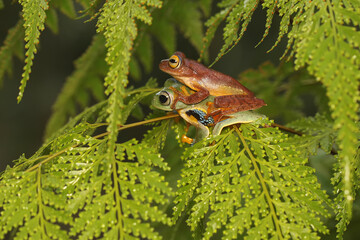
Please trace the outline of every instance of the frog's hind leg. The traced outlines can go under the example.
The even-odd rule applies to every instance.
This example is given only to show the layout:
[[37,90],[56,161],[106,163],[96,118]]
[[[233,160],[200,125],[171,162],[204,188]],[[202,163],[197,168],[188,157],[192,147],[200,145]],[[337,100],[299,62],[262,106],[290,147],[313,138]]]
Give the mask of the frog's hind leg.
[[216,108],[229,108],[236,109],[236,113],[238,111],[242,111],[253,110],[261,107],[266,105],[266,104],[262,99],[258,99],[258,98],[239,95],[226,95],[222,96],[217,96],[214,100],[214,104]]
[[[211,124],[211,118],[209,119],[203,118],[206,116],[206,112],[201,109],[195,109],[183,109],[178,111],[178,112],[183,119],[188,123],[192,125],[196,128],[196,134],[195,139],[190,143],[193,144],[209,136],[209,128],[206,126]],[[183,135],[182,140],[186,140],[185,142],[189,142],[191,138],[186,137],[186,139]]]
[[227,116],[230,117],[226,119],[221,121],[216,124],[213,130],[213,135],[216,136],[220,134],[223,128],[234,124],[243,123],[248,123],[257,121],[259,119],[265,118],[265,115],[260,114],[255,112],[249,111],[245,111],[241,112],[237,112]]

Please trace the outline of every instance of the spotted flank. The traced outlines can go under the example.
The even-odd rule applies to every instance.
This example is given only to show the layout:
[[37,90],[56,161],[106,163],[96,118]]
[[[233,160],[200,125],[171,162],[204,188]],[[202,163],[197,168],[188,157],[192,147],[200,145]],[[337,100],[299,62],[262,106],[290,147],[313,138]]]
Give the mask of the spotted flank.
[[214,117],[208,116],[210,117],[205,117],[207,116],[207,112],[201,109],[195,109],[197,108],[186,111],[186,113],[188,116],[192,116],[198,120],[198,122],[202,124],[203,125],[208,126],[214,124],[215,122],[213,118]]

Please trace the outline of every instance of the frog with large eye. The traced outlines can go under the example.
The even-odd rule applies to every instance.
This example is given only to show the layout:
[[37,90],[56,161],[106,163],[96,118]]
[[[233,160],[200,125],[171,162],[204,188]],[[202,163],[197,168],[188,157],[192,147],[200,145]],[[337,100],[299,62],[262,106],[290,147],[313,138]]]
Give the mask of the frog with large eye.
[[[226,115],[241,111],[244,111],[256,109],[266,105],[263,100],[256,98],[252,92],[233,78],[220,72],[208,68],[200,63],[191,59],[187,59],[184,53],[180,52],[175,52],[169,59],[165,59],[160,62],[159,67],[161,70],[169,74],[180,82],[196,92],[187,96],[180,91],[173,88],[175,95],[171,108],[175,109],[176,102],[180,101],[186,104],[196,104],[207,98],[209,95],[214,96],[213,107],[222,109],[222,115],[219,116],[220,119]],[[211,116],[214,111],[209,111]]]
[[[204,138],[208,137],[210,132],[208,126],[214,126],[213,133],[214,136],[219,135],[224,127],[239,123],[247,123],[254,122],[265,117],[264,115],[250,111],[243,111],[230,114],[222,114],[221,109],[215,109],[218,113],[222,115],[223,119],[221,120],[215,116],[208,116],[208,112],[209,105],[213,104],[215,97],[213,96],[209,96],[205,99],[197,104],[186,104],[180,101],[175,103],[175,109],[184,120],[196,128],[197,132],[194,140],[185,136],[181,137],[183,141],[192,144],[197,142]],[[175,97],[175,93],[173,89],[182,93],[187,96],[191,90],[174,79],[167,79],[164,85],[164,88],[155,95],[151,104],[156,108],[167,111],[173,111],[172,107]]]

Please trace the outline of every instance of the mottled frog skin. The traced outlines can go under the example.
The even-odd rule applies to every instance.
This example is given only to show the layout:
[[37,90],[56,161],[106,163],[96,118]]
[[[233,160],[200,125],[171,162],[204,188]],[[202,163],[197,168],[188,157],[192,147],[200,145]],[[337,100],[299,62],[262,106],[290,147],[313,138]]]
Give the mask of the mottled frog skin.
[[[253,122],[265,117],[266,116],[250,111],[242,111],[224,115],[221,120],[217,121],[213,116],[209,116],[209,106],[212,106],[215,97],[210,95],[205,99],[198,103],[194,104],[185,104],[184,102],[178,101],[175,105],[175,109],[184,120],[195,127],[197,130],[195,140],[185,137],[185,139],[189,139],[188,143],[195,143],[203,139],[208,137],[210,132],[208,126],[214,126],[213,133],[214,136],[219,135],[224,127],[234,124],[241,123],[246,123]],[[156,94],[153,99],[152,104],[155,108],[167,111],[173,111],[171,106],[175,98],[176,93],[173,90],[181,91],[184,95],[188,95],[191,90],[176,80],[172,78],[166,81],[163,89]],[[221,114],[222,108],[211,108],[212,112],[216,111]]]

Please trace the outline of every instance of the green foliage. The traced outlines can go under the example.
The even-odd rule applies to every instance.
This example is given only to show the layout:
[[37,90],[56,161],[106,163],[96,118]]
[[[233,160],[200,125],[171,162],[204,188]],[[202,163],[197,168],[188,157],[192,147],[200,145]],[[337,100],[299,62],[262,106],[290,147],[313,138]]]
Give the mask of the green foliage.
[[[323,203],[328,202],[327,196],[319,187],[316,178],[313,174],[314,170],[306,165],[306,158],[299,157],[295,145],[288,144],[288,137],[275,128],[263,128],[249,124],[242,124],[239,130],[237,127],[216,138],[200,143],[192,148],[188,148],[183,157],[186,161],[181,180],[179,181],[174,216],[176,220],[188,206],[190,214],[187,222],[193,231],[197,228],[199,223],[203,218],[206,223],[203,239],[210,239],[217,231],[221,230],[223,239],[234,239],[239,234],[251,239],[262,238],[281,239],[285,238],[300,239],[317,239],[315,231],[327,233],[326,227],[319,221],[319,217],[328,215]],[[272,124],[269,121],[263,121],[263,126]]]
[[205,23],[208,28],[206,34],[204,38],[204,43],[202,53],[204,53],[210,45],[215,33],[221,22],[225,21],[226,24],[223,30],[223,35],[224,43],[219,53],[214,62],[218,61],[221,57],[232,49],[239,41],[242,37],[245,32],[248,25],[251,20],[251,17],[258,5],[259,1],[257,0],[240,1],[234,0],[224,0],[217,4],[222,10],[213,16]]
[[[103,115],[106,104],[98,104],[91,109],[87,110],[50,140],[32,157],[28,159],[21,157],[15,166],[1,175],[0,196],[0,209],[2,209],[0,238],[4,238],[5,234],[12,231],[16,239],[26,239],[30,237],[40,239],[56,238],[61,239],[87,239],[97,237],[102,237],[108,239],[139,237],[151,239],[160,239],[159,235],[149,223],[160,222],[164,224],[171,224],[170,220],[158,206],[168,202],[168,196],[172,194],[163,177],[154,168],[158,168],[166,171],[170,169],[165,161],[153,148],[149,148],[145,140],[139,143],[136,139],[114,144],[114,155],[110,157],[108,151],[109,133],[93,135],[94,130],[103,124],[89,123],[94,115]],[[145,88],[132,98],[139,98],[138,95],[145,96],[149,94]]]
[[0,86],[2,86],[3,80],[5,73],[7,73],[11,76],[12,70],[12,56],[14,55],[21,59],[23,59],[23,44],[22,40],[24,37],[24,32],[22,26],[23,23],[20,19],[17,24],[12,28],[10,29],[8,34],[5,40],[3,45],[0,49]]
[[319,148],[327,153],[331,153],[336,137],[337,133],[333,128],[333,122],[328,119],[322,115],[317,115],[314,117],[310,117],[305,119],[301,119],[293,122],[288,125],[304,134],[301,136],[294,137],[294,142],[296,143],[297,147],[303,154],[307,155],[308,153],[314,155]]
[[[284,55],[293,48],[290,56],[295,56],[295,66],[298,68],[306,66],[310,74],[315,76],[326,88],[333,119],[335,120],[334,129],[338,130],[340,151],[339,155],[340,169],[348,169],[342,172],[343,190],[339,202],[339,211],[347,224],[351,218],[352,206],[354,198],[353,184],[351,180],[354,174],[355,156],[357,149],[357,134],[359,130],[356,124],[358,120],[359,82],[360,51],[359,50],[360,40],[358,28],[359,24],[359,1],[353,0],[351,1],[299,1],[295,3],[290,1],[263,1],[262,5],[267,11],[266,29],[263,38],[267,35],[273,16],[277,11],[281,19],[278,40],[274,43],[274,48],[286,33],[288,38],[287,50]],[[224,44],[215,61],[237,44],[245,31],[251,15],[258,3],[258,0],[248,1],[233,1],[223,0],[218,5],[223,9],[207,22],[208,28],[207,34],[204,40],[204,46],[207,48],[220,22],[226,20],[226,24],[224,28]],[[344,231],[344,227],[338,227],[340,232]],[[240,32],[238,25],[242,22]]]
[[[337,224],[337,237],[341,239],[354,213],[353,204],[360,187],[360,126],[358,122],[360,63],[359,44],[360,5],[357,0],[339,1],[293,1],[223,0],[218,2],[216,12],[211,16],[212,1],[173,0],[169,1],[151,0],[84,0],[78,1],[83,9],[77,14],[72,0],[19,0],[22,7],[22,19],[9,32],[0,51],[0,80],[11,73],[13,56],[26,59],[18,100],[22,98],[37,48],[39,36],[45,25],[55,33],[59,32],[58,11],[73,19],[82,14],[96,22],[97,32],[88,48],[74,64],[76,69],[68,78],[53,107],[53,113],[48,124],[44,143],[34,155],[28,158],[23,155],[0,175],[0,238],[25,239],[177,239],[186,230],[185,239],[191,231],[195,239],[307,239],[317,239],[334,228],[328,218],[333,214]],[[269,105],[260,110],[270,118],[285,122],[290,129],[280,125],[280,130],[271,126],[273,121],[265,120],[260,124],[245,124],[229,127],[219,136],[211,137],[192,146],[181,143],[181,137],[186,133],[184,121],[171,115],[165,117],[161,111],[154,111],[142,122],[126,123],[144,117],[153,94],[159,90],[155,79],[151,79],[141,88],[128,87],[132,80],[141,81],[143,72],[150,73],[154,65],[155,39],[169,56],[176,50],[179,32],[205,60],[208,56],[207,50],[221,26],[224,41],[214,62],[218,60],[238,43],[244,34],[257,7],[261,6],[267,18],[261,44],[268,34],[274,18],[280,18],[279,36],[271,50],[286,36],[288,41],[284,56],[294,57],[294,62],[281,62],[278,67],[268,62],[254,69],[239,74],[245,84]],[[316,174],[319,164],[310,165],[307,159],[319,156],[319,152],[336,160],[331,181],[332,191],[326,192],[320,186],[321,180]],[[308,117],[304,110],[310,101],[304,101],[310,96],[314,101],[315,117]],[[131,127],[140,131],[144,124],[148,133],[137,135],[125,131]],[[26,41],[24,55],[22,38]],[[203,37],[203,26],[208,29]],[[186,135],[194,134],[193,128]],[[290,131],[289,136],[281,131]]]
[[304,117],[304,110],[305,106],[304,99],[311,97],[314,98],[314,107],[318,107],[318,112],[329,112],[327,104],[328,99],[325,94],[324,87],[311,76],[304,69],[294,72],[294,64],[290,62],[282,62],[279,66],[275,67],[271,62],[265,62],[258,67],[258,69],[250,69],[240,74],[239,77],[246,86],[251,86],[251,90],[256,93],[256,96],[262,99],[266,99],[267,106],[258,110],[272,119],[279,119],[288,122]]
[[45,12],[48,8],[48,3],[44,0],[36,0],[32,1],[24,0],[19,0],[19,2],[23,8],[23,15],[24,23],[23,25],[25,29],[25,39],[26,43],[25,47],[27,50],[25,55],[26,55],[24,70],[22,77],[21,84],[19,88],[19,94],[17,100],[19,102],[21,101],[31,70],[33,62],[34,55],[37,51],[36,46],[39,42],[40,31],[44,30],[44,24],[46,16]]

